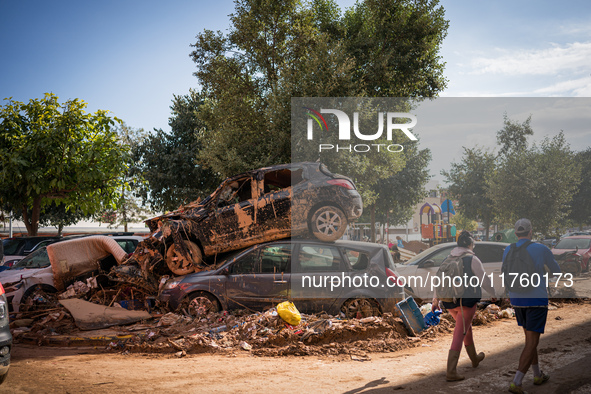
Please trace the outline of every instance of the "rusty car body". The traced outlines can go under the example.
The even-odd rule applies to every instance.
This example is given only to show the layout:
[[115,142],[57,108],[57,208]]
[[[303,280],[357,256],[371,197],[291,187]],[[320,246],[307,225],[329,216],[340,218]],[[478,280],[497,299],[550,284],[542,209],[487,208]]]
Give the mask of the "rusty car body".
[[147,220],[146,223],[158,241],[150,240],[139,247],[140,251],[136,257],[143,270],[154,266],[160,261],[165,261],[171,271],[178,276],[204,269],[203,261],[206,257],[244,248],[263,242],[310,234],[322,241],[333,241],[341,238],[350,222],[361,216],[363,208],[361,198],[352,180],[344,176],[331,173],[323,163],[304,162],[272,166],[251,171],[228,178],[207,198],[190,203],[173,212]]
[[396,286],[340,286],[333,288],[329,286],[301,286],[309,281],[317,284],[328,276],[350,276],[355,284],[355,278],[373,277],[380,278],[380,283],[385,284],[388,278],[397,281],[398,276],[391,256],[386,246],[367,242],[341,241],[326,243],[311,239],[291,239],[259,244],[235,253],[220,261],[214,269],[171,279],[165,283],[159,297],[174,310],[184,309],[189,314],[196,316],[221,310],[246,308],[260,311],[291,299],[303,313],[323,312],[335,315],[343,313],[348,317],[365,317],[383,312],[392,312],[396,302],[404,298],[404,289]]

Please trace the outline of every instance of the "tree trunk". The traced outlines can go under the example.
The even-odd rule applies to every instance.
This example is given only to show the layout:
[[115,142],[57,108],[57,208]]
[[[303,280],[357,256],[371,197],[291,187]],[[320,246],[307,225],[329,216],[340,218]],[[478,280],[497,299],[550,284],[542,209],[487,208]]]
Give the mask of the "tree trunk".
[[486,221],[484,222],[485,226],[485,241],[488,241],[489,239],[489,233],[490,221]]
[[29,236],[34,236],[38,235],[39,220],[40,216],[41,196],[38,196],[33,200],[33,204],[31,216],[29,217],[27,209],[28,207],[25,205],[22,206],[23,215],[23,219]]
[[58,226],[58,236],[62,236],[63,226],[64,228],[63,224],[60,223]]

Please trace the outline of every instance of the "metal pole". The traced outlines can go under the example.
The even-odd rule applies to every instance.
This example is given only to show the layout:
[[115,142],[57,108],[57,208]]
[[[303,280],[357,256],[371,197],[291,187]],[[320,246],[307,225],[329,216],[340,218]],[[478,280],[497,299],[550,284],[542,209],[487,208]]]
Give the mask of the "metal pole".
[[12,238],[13,236],[12,218],[13,213],[11,209],[10,213],[9,222],[9,238]]

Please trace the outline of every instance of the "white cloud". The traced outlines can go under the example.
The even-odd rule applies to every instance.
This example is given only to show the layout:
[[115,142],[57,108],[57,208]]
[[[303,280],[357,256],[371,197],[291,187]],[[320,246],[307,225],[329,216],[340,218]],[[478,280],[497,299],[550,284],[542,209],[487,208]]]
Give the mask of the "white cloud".
[[565,96],[565,95],[577,97],[591,97],[591,76],[586,76],[586,77],[564,81],[560,82],[544,88],[537,89],[534,93],[547,95],[552,96]]
[[523,75],[552,75],[567,71],[571,72],[580,69],[589,67],[589,60],[591,57],[591,42],[575,42],[564,46],[554,45],[550,48],[531,50],[507,50],[497,49],[502,54],[497,57],[479,57],[471,60],[472,74],[490,74]]

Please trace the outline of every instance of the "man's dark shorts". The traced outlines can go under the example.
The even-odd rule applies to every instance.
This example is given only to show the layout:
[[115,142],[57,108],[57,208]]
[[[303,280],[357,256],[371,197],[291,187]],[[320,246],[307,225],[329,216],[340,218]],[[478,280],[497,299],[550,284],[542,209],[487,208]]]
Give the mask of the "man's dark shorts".
[[525,327],[525,330],[541,333],[544,333],[545,326],[547,318],[548,310],[546,307],[515,307],[514,309],[516,318],[519,326]]

